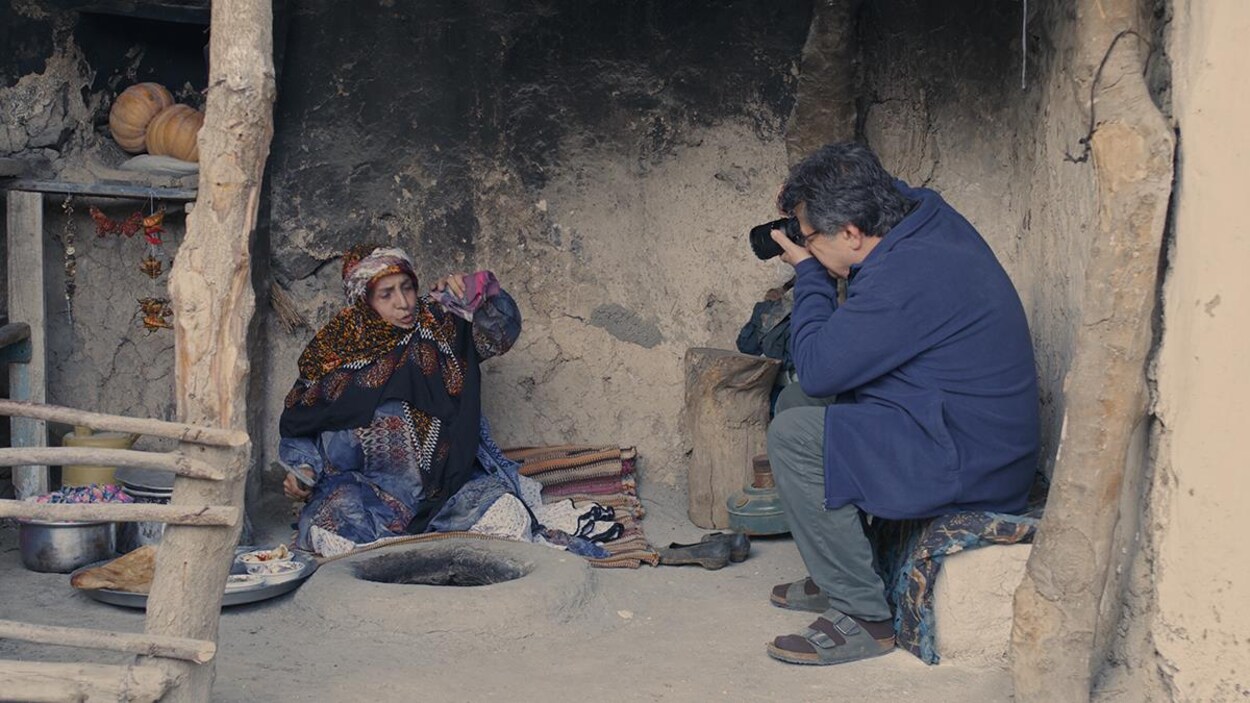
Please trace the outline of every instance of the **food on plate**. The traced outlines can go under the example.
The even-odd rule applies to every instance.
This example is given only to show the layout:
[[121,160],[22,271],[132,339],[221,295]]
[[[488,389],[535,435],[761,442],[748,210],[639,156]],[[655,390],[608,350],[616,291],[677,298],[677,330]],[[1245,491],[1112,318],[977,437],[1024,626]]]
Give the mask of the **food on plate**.
[[75,574],[71,579],[71,585],[76,588],[85,590],[110,589],[136,593],[148,593],[154,575],[156,549],[156,545],[146,545],[100,566],[84,570]]
[[[282,562],[250,563],[246,567],[250,575],[266,576],[266,581],[273,582],[277,580],[286,580],[286,577],[295,577],[306,567],[304,563],[297,561],[286,561]],[[277,579],[271,577],[284,577]]]
[[292,559],[292,555],[286,545],[281,544],[274,548],[267,550],[259,550],[245,553],[238,558],[241,563],[250,565],[254,564],[278,562],[288,562]]

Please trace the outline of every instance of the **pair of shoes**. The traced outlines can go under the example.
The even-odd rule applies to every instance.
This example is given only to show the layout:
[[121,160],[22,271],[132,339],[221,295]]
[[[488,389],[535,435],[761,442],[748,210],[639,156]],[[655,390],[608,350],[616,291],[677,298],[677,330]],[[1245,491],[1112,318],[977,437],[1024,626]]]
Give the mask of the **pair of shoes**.
[[731,559],[731,547],[729,541],[719,540],[701,542],[685,545],[673,544],[668,547],[658,549],[660,565],[676,565],[697,564],[706,569],[713,570],[719,569],[727,565]]

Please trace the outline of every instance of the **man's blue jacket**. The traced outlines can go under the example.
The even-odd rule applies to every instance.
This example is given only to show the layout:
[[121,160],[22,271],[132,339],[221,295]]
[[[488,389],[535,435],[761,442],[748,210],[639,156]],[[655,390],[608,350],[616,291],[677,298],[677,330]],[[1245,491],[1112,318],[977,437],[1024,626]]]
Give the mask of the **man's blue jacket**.
[[877,244],[861,264],[852,268],[846,301],[838,307],[834,282],[815,258],[797,264],[791,351],[803,391],[813,397],[839,396],[839,402],[827,408],[825,420],[825,503],[829,509],[853,503],[869,514],[889,519],[920,518],[963,510],[1022,511],[1037,467],[1039,440],[1038,397],[1032,345],[1024,310],[1014,286],[992,252],[973,226],[932,190],[910,188],[899,181],[898,190],[919,204]]

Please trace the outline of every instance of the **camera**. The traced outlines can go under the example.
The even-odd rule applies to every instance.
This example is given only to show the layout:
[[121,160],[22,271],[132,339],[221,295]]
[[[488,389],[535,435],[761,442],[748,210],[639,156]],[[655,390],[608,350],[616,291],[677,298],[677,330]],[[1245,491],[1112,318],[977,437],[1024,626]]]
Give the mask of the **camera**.
[[754,253],[760,260],[766,260],[781,255],[783,251],[782,247],[770,237],[772,229],[781,230],[789,240],[800,246],[804,246],[805,240],[798,219],[793,217],[787,217],[753,227],[748,234],[749,242]]

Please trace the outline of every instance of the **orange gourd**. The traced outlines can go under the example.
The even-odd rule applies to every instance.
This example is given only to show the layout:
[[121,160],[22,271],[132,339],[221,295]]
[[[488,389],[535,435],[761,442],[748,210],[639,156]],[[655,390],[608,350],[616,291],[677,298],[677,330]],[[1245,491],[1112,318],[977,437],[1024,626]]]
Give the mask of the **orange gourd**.
[[154,155],[168,156],[190,162],[198,162],[199,155],[197,138],[198,132],[204,121],[204,114],[187,105],[175,104],[162,111],[148,125],[146,136],[148,152]]
[[130,153],[142,153],[145,149],[145,140],[146,130],[152,119],[165,109],[174,104],[173,96],[165,87],[157,83],[146,82],[130,86],[118,96],[111,108],[109,118],[109,126],[112,136],[122,149]]

